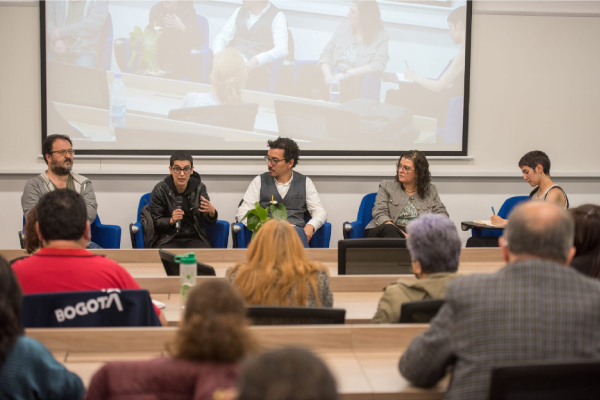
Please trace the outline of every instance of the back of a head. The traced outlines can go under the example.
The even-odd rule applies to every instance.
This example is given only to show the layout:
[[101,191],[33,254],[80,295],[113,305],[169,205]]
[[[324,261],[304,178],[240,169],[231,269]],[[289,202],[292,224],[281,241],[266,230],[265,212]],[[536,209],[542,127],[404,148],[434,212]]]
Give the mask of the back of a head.
[[25,248],[27,253],[31,254],[35,252],[42,247],[42,244],[38,237],[36,229],[37,219],[37,205],[31,209],[27,215],[24,230],[24,234]]
[[304,349],[291,347],[269,351],[247,361],[244,365],[239,383],[239,395],[238,400],[338,400],[336,380],[322,360],[309,351]]
[[37,205],[37,217],[40,231],[44,241],[59,240],[68,240],[75,241],[81,239],[85,233],[87,217],[86,205],[82,196],[72,190],[66,189],[57,189],[42,196]]
[[0,369],[8,352],[22,332],[21,319],[22,291],[14,273],[11,267],[5,259],[0,256]]
[[516,206],[510,214],[508,220],[508,224],[504,232],[509,252],[515,255],[527,255],[563,263],[567,260],[570,249],[573,245],[574,231],[574,223],[567,211],[549,202],[537,202],[529,201]]
[[228,104],[237,104],[242,103],[241,93],[246,84],[248,74],[245,61],[241,53],[237,50],[233,48],[226,48],[215,56],[213,62],[213,69],[210,76],[210,80],[214,88],[220,103],[225,105]]
[[576,257],[589,257],[591,264],[588,271],[591,276],[600,277],[600,206],[592,204],[586,204],[569,210],[569,214],[573,217],[575,226],[574,245],[576,249]]
[[456,272],[458,268],[461,246],[461,241],[453,222],[443,215],[435,214],[426,214],[409,223],[407,230],[408,235],[407,244],[412,259],[420,263],[423,273],[430,274],[444,272]]
[[466,27],[466,21],[467,13],[466,6],[460,6],[451,11],[447,18],[447,21],[452,24],[456,25],[461,22],[463,27]]
[[[233,282],[240,290],[247,304],[280,306],[281,305],[306,306],[309,294],[306,283],[309,283],[316,296],[317,290],[317,277],[315,273],[317,267],[307,261],[303,246],[294,228],[287,221],[271,219],[262,226],[250,243],[247,253],[247,263],[236,267],[237,272]],[[318,298],[314,300],[319,302]]]
[[520,159],[518,165],[520,169],[526,166],[534,170],[539,164],[543,167],[543,171],[545,175],[550,175],[551,162],[547,154],[542,151],[536,150],[527,153]]
[[246,311],[243,298],[237,289],[226,281],[219,279],[210,279],[192,289],[187,302],[181,328],[178,332],[176,338],[169,346],[169,350],[175,358],[201,362],[222,362],[231,363],[239,361],[249,352],[253,350],[254,345],[247,327]]

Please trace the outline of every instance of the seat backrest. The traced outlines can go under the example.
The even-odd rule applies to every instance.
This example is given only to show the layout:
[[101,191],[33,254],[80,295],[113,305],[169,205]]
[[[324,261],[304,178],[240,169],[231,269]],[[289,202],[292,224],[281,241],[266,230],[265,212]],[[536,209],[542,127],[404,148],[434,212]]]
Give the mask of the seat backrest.
[[363,224],[363,227],[365,227],[371,222],[372,218],[372,211],[374,206],[376,195],[378,193],[370,193],[365,195],[361,201],[358,212],[357,217],[357,221]]
[[22,313],[23,326],[27,328],[58,327],[103,327],[126,326],[161,326],[147,290],[118,290],[114,289],[107,291],[88,291],[55,293],[33,294],[23,296]]
[[450,99],[448,105],[446,122],[446,126],[444,132],[444,143],[449,144],[458,144],[462,143],[463,137],[463,122],[464,100],[464,96],[458,96]]
[[445,302],[441,299],[436,299],[434,300],[427,300],[403,303],[401,306],[400,323],[429,323],[436,315]]
[[169,119],[173,119],[181,121],[213,126],[216,126],[245,131],[253,131],[259,104],[249,103],[240,103],[242,104],[221,105],[175,109],[169,110]]
[[150,204],[151,193],[147,193],[143,195],[142,195],[139,202],[137,213],[136,222],[140,222],[141,218],[141,212],[143,207]]
[[499,366],[492,369],[489,400],[516,400],[521,399],[538,400],[590,400],[598,398],[600,391],[600,361],[570,360],[545,360],[538,362],[528,362],[527,364]]
[[283,325],[318,324],[345,324],[346,309],[304,307],[271,306],[247,306],[248,317],[254,325]]
[[207,18],[201,15],[196,15],[197,23],[197,32],[198,36],[194,44],[194,48],[198,49],[207,48],[209,47],[209,23]]
[[498,212],[498,216],[502,218],[507,219],[509,214],[516,205],[524,201],[530,200],[528,196],[515,196],[507,199],[503,204]]

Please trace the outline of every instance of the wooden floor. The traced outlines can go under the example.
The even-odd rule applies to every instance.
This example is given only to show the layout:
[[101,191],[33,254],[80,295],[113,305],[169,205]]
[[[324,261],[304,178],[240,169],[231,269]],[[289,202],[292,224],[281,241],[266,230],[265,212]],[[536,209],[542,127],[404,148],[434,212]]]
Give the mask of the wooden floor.
[[[446,381],[431,389],[419,389],[412,386],[399,374],[397,365],[400,356],[411,340],[426,329],[428,325],[387,325],[373,326],[342,325],[338,326],[258,327],[249,328],[263,350],[289,345],[309,347],[323,358],[335,375],[343,399],[424,399],[441,399],[447,385]],[[68,368],[79,375],[87,386],[92,376],[105,362],[113,360],[133,360],[148,359],[166,355],[164,344],[173,338],[176,328],[106,328],[102,329],[29,329],[25,334],[40,341]]]

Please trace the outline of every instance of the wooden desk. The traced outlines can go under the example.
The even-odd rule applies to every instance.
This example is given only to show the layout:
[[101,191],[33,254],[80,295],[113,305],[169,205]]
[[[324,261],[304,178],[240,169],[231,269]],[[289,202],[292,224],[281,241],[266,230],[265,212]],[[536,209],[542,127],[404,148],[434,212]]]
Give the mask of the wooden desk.
[[[428,325],[403,325],[353,326],[354,325],[279,327],[250,327],[251,332],[263,349],[292,345],[310,348],[323,358],[335,375],[343,399],[441,399],[448,383],[444,382],[432,389],[426,390],[413,387],[398,373],[397,364],[402,352],[414,337],[427,329]],[[95,371],[109,360],[148,359],[165,354],[163,345],[174,337],[176,328],[100,328],[96,329],[29,329],[26,334],[43,343],[65,366],[79,375],[87,386]]]

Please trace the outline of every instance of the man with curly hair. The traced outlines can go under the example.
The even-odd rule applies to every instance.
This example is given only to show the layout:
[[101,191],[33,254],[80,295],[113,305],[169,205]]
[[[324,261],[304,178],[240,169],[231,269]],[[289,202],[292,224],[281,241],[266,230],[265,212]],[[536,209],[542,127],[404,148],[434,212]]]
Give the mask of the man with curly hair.
[[[272,200],[286,207],[288,216],[287,221],[293,225],[302,240],[304,247],[308,247],[308,243],[311,239],[315,231],[323,225],[327,218],[327,214],[321,203],[318,193],[311,179],[302,174],[293,171],[299,161],[300,150],[296,142],[289,138],[278,137],[277,139],[268,141],[268,155],[264,157],[269,171],[254,178],[243,197],[236,216],[239,222],[249,210],[255,208],[255,203],[259,202],[262,207],[268,207]],[[304,216],[308,213],[311,218],[306,222]]]

